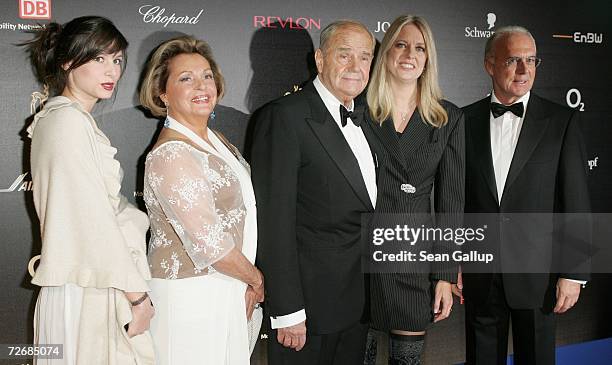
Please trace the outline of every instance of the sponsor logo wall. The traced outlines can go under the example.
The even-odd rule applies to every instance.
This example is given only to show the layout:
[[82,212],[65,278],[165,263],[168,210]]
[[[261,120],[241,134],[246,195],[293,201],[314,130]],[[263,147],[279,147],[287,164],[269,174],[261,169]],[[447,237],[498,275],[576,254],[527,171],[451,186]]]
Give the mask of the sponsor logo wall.
[[[5,0],[0,3],[0,75],[3,85],[0,89],[0,202],[1,222],[0,309],[0,343],[26,343],[32,340],[31,318],[37,291],[29,282],[28,262],[40,252],[38,223],[32,202],[32,187],[28,158],[28,142],[24,132],[30,113],[30,94],[39,89],[25,55],[15,44],[31,38],[28,32],[53,20],[63,23],[77,16],[95,14],[110,17],[130,42],[127,70],[120,82],[115,100],[102,103],[94,111],[97,121],[119,151],[117,156],[125,172],[122,193],[142,208],[142,172],[144,158],[160,125],[159,121],[148,117],[138,108],[137,87],[144,64],[152,49],[162,41],[181,34],[192,34],[209,42],[226,79],[227,93],[216,109],[215,127],[241,148],[248,143],[249,116],[267,101],[298,91],[315,73],[313,57],[321,30],[334,19],[353,18],[365,23],[380,41],[395,17],[406,12],[422,15],[429,21],[437,41],[440,81],[446,98],[462,107],[490,93],[490,81],[482,66],[485,41],[502,25],[521,24],[532,30],[538,45],[538,55],[542,60],[533,90],[538,94],[579,111],[586,141],[593,208],[600,213],[612,210],[612,171],[606,162],[612,160],[612,105],[607,87],[612,84],[609,62],[612,52],[607,41],[612,31],[609,3],[603,0],[582,3],[534,2],[524,9],[518,9],[516,4],[497,1],[458,2],[450,0],[380,1],[356,0],[347,7],[328,1],[287,2],[279,0],[254,1],[184,0],[145,0],[129,2],[122,0]],[[580,332],[562,321],[559,326],[558,341],[575,342],[612,334],[611,325],[599,330],[594,330],[604,310],[595,291],[587,291],[578,309]],[[450,330],[435,333],[439,341],[461,349],[462,332],[460,318],[455,318]],[[464,353],[446,355],[427,350],[432,363],[459,363]]]

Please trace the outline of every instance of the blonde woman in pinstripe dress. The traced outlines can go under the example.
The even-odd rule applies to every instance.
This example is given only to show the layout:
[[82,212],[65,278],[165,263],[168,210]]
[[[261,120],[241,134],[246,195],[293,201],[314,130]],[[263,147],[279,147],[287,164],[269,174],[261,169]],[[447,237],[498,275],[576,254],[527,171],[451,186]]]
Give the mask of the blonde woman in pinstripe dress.
[[[462,213],[464,205],[464,136],[463,115],[459,108],[443,99],[438,84],[435,46],[431,30],[422,17],[406,15],[396,19],[386,33],[380,48],[367,95],[370,121],[386,153],[379,157],[381,165],[378,180],[378,198],[375,213],[411,213],[411,219],[419,220],[418,225],[430,221],[426,217],[434,213]],[[449,317],[453,301],[450,286],[457,280],[456,267],[431,267],[429,272],[370,274],[371,328],[390,333],[389,364],[419,364],[423,347],[425,331],[430,324]],[[376,339],[371,330],[364,364],[376,364]],[[434,211],[430,200],[433,193]]]

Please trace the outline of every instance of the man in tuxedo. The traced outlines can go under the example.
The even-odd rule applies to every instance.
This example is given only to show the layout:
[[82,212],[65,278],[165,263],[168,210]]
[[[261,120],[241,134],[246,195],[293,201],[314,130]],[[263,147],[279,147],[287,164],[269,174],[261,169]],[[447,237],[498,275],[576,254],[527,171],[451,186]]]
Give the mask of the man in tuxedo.
[[270,316],[272,331],[268,345],[269,364],[357,364],[363,362],[367,325],[360,323],[365,303],[364,275],[361,270],[361,214],[373,212],[376,199],[376,177],[374,150],[370,147],[371,131],[365,124],[361,125],[362,116],[354,107],[354,100],[366,87],[376,39],[363,24],[353,21],[336,21],[321,31],[320,45],[315,54],[318,76],[300,91],[271,102],[258,114],[255,123],[251,160],[252,176],[258,207],[258,262],[266,281],[266,310]]
[[[578,112],[541,98],[531,91],[540,60],[537,56],[535,41],[527,29],[516,26],[499,28],[486,44],[484,66],[492,80],[493,90],[490,96],[463,108],[466,120],[466,213],[499,213],[498,230],[492,229],[499,239],[497,272],[463,274],[463,294],[466,306],[466,340],[468,364],[506,364],[509,318],[512,323],[513,345],[516,364],[555,364],[555,313],[563,313],[574,306],[588,277],[575,271],[555,274],[555,257],[561,256],[562,261],[578,255],[568,255],[561,246],[539,239],[544,237],[531,231],[519,239],[509,240],[522,245],[518,249],[506,239],[518,231],[507,227],[524,225],[531,218],[508,213],[588,213],[590,209],[586,175],[586,155],[578,123]],[[540,269],[518,271],[530,264]],[[537,250],[538,254],[527,253],[527,247]]]

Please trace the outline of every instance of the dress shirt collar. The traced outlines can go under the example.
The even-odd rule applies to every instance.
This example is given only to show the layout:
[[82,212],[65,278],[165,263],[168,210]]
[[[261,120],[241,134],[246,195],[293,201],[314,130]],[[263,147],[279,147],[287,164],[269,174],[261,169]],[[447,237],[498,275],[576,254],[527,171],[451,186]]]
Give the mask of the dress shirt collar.
[[[527,106],[529,99],[530,95],[530,91],[529,91],[515,102],[522,102],[523,104],[523,110],[524,110],[522,118],[524,118],[526,114]],[[492,91],[491,94],[491,102],[495,102],[501,104],[502,104],[496,96],[494,91]],[[495,119],[490,111],[491,120],[501,118],[503,118],[503,115]]]
[[[313,84],[319,95],[330,113],[338,125],[341,126],[341,118],[339,108],[342,103],[326,88],[320,80],[319,75],[314,79]],[[353,112],[354,106],[354,101],[351,101],[351,105],[346,109]]]

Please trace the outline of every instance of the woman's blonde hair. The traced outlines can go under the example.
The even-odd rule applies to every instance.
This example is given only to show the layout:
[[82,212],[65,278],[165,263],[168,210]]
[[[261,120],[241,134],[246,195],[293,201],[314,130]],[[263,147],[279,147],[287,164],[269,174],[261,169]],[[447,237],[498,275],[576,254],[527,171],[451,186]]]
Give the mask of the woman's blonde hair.
[[443,96],[438,83],[437,56],[433,35],[429,26],[422,17],[410,15],[403,15],[394,20],[388,29],[383,39],[374,68],[372,78],[367,93],[367,100],[371,116],[376,122],[381,123],[392,116],[393,108],[393,101],[392,90],[388,81],[389,73],[387,66],[388,53],[398,37],[401,30],[405,25],[414,24],[422,33],[425,43],[427,59],[423,72],[417,82],[417,104],[421,118],[426,122],[435,127],[443,127],[448,121],[448,116],[440,102]]
[[190,36],[182,36],[163,42],[155,51],[151,57],[141,86],[139,95],[142,106],[150,110],[153,115],[160,117],[166,116],[167,110],[166,106],[160,98],[161,94],[165,93],[166,85],[169,75],[169,61],[180,54],[198,54],[205,58],[210,65],[214,78],[217,92],[218,101],[224,94],[224,79],[219,68],[212,55],[212,51],[207,43]]

